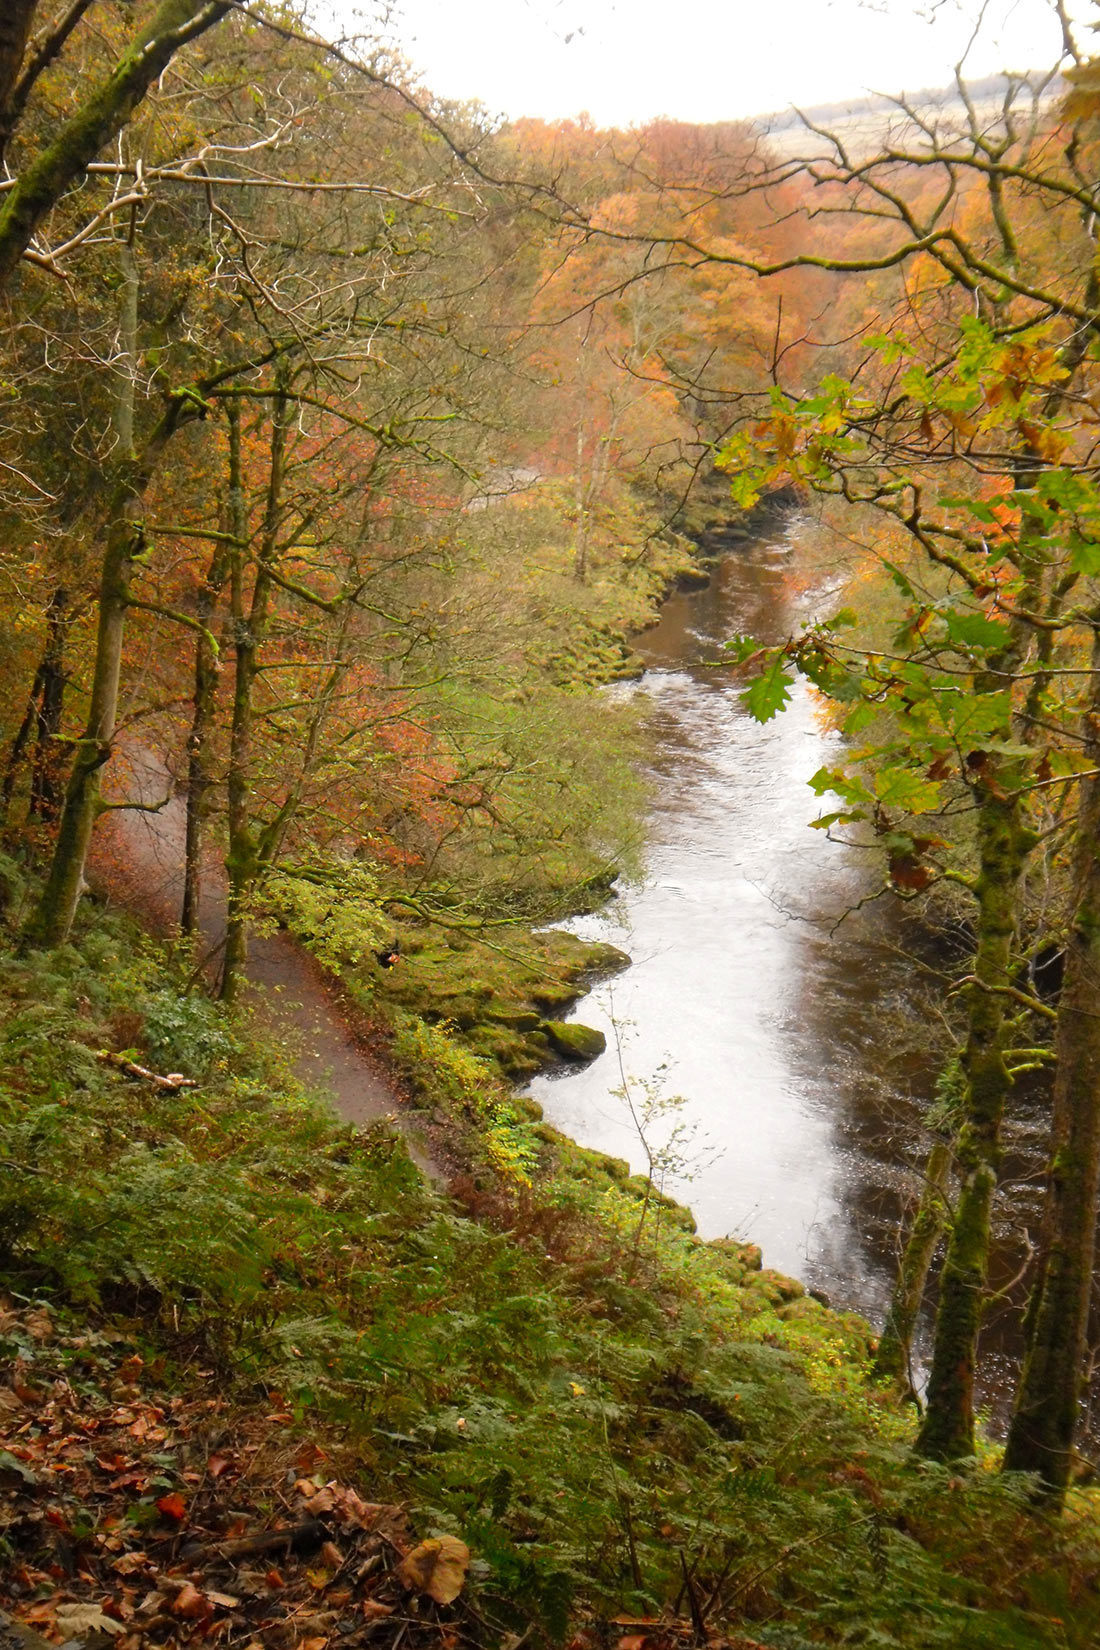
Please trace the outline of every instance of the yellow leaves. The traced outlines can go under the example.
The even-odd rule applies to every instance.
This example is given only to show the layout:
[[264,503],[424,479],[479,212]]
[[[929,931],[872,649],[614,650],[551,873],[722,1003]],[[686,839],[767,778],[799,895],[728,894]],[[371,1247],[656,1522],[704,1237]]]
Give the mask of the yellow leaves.
[[441,1604],[451,1603],[462,1590],[470,1560],[470,1552],[465,1543],[453,1536],[443,1536],[422,1542],[397,1566],[396,1573],[400,1581],[411,1591],[425,1594]]

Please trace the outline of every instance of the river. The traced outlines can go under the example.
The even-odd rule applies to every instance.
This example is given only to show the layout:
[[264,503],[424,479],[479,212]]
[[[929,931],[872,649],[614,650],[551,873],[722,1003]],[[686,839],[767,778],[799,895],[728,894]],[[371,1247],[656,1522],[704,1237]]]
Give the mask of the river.
[[[903,1211],[916,1190],[924,1148],[920,1121],[932,1093],[942,1034],[918,999],[920,964],[907,950],[901,912],[889,896],[840,921],[874,886],[868,857],[809,827],[823,806],[805,783],[818,768],[840,757],[839,742],[803,684],[784,713],[761,727],[739,704],[740,681],[706,663],[736,631],[780,642],[828,599],[828,572],[799,575],[800,545],[809,525],[790,517],[722,561],[707,589],[673,596],[639,644],[648,669],[638,688],[651,705],[654,795],[646,876],[601,912],[570,925],[587,937],[610,940],[632,956],[631,968],[581,1001],[576,1016],[606,1032],[609,1051],[578,1074],[538,1077],[529,1089],[551,1122],[575,1138],[646,1168],[646,1152],[620,1091],[625,1073],[638,1112],[651,1094],[684,1098],[651,1122],[650,1145],[659,1148],[675,1123],[688,1131],[685,1174],[670,1174],[664,1188],[691,1207],[704,1237],[729,1234],[761,1244],[766,1264],[799,1278],[833,1302],[880,1319],[891,1288]],[[990,1325],[986,1396],[1003,1402],[1014,1311]],[[1007,1250],[995,1267],[1001,1277],[1015,1264]]]

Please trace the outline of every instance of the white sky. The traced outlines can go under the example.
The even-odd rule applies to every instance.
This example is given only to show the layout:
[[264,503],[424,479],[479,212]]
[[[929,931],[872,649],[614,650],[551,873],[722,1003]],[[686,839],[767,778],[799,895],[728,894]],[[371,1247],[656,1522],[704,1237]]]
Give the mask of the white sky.
[[[565,117],[587,110],[600,125],[640,123],[656,115],[705,122],[857,96],[866,89],[888,92],[946,85],[973,29],[981,0],[690,0],[677,6],[674,0],[393,0],[393,30],[428,86],[439,96],[479,100],[495,114]],[[1060,32],[1049,0],[986,0],[986,23],[967,63],[975,76],[1006,67],[1044,67],[1058,59]],[[320,0],[351,31],[352,0]],[[1096,0],[1071,0],[1077,16],[1097,16]]]

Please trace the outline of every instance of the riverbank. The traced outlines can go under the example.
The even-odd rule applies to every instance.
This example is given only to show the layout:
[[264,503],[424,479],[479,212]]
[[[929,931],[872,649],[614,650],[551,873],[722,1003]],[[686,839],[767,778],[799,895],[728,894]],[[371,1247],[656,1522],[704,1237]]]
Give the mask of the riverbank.
[[[293,1085],[282,1054],[251,1041],[247,1021],[181,992],[169,962],[124,923],[89,912],[75,945],[46,958],[2,962],[0,1030],[3,1343],[12,1372],[4,1389],[3,1497],[9,1550],[0,1602],[59,1641],[109,1631],[123,1650],[190,1642],[207,1630],[289,1644],[500,1644],[502,1633],[587,1648],[633,1636],[648,1650],[706,1639],[714,1645],[868,1642],[897,1647],[1086,1644],[1100,1558],[1092,1497],[1075,1491],[1068,1520],[1051,1526],[979,1465],[949,1473],[907,1463],[908,1417],[867,1384],[868,1330],[762,1270],[751,1250],[694,1240],[608,1173],[606,1187],[569,1168],[570,1148],[538,1134],[535,1173],[485,1163],[455,1180],[449,1199],[426,1187],[385,1125],[353,1133]],[[465,1549],[453,1602],[441,1604],[406,1567],[423,1541],[447,1539]]]

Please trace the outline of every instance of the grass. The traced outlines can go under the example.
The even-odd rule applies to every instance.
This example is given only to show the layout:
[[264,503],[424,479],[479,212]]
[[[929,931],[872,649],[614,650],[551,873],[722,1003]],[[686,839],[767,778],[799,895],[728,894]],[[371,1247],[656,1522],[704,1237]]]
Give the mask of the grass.
[[[0,1288],[73,1321],[129,1337],[183,1382],[197,1360],[240,1409],[275,1390],[311,1437],[339,1439],[370,1481],[372,1497],[407,1502],[421,1534],[456,1533],[472,1548],[476,1591],[497,1618],[548,1643],[602,1643],[616,1615],[691,1620],[783,1650],[811,1644],[914,1647],[1088,1646],[1100,1630],[1100,1523],[1095,1490],[1077,1491],[1057,1524],[1032,1510],[1026,1484],[1004,1481],[982,1460],[954,1472],[911,1461],[908,1417],[868,1383],[869,1327],[806,1299],[734,1246],[703,1244],[670,1222],[638,1231],[641,1202],[619,1170],[517,1117],[522,1161],[483,1162],[443,1199],[423,1186],[400,1141],[384,1128],[357,1135],[339,1124],[250,1039],[247,1023],[181,991],[160,957],[120,924],[95,919],[74,945],[47,958],[5,958],[0,973]],[[474,1058],[424,1044],[415,1054],[476,1128],[499,1124]],[[199,1088],[173,1093],[130,1080],[96,1058],[100,1049],[131,1050],[158,1067],[196,1076]]]

